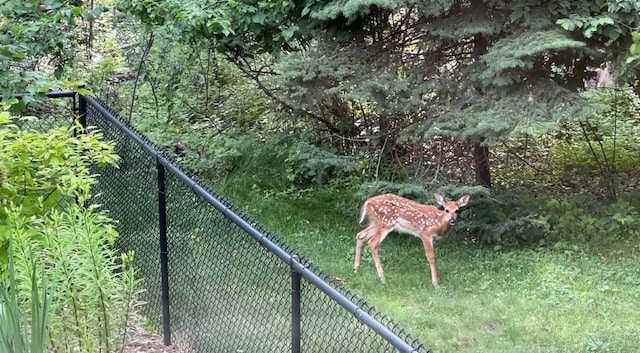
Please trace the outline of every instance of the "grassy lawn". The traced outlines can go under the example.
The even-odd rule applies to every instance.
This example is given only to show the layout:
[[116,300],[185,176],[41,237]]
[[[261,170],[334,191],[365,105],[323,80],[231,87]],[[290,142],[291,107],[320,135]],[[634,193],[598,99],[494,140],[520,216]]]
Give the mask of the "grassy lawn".
[[435,290],[431,284],[428,265],[419,238],[392,233],[381,247],[380,252],[387,279],[386,285],[379,282],[369,251],[365,248],[361,270],[357,275],[352,272],[355,235],[360,228],[357,224],[357,205],[350,194],[340,194],[318,191],[296,197],[270,195],[236,183],[217,185],[218,189],[294,247],[332,275],[343,279],[347,286],[391,317],[413,335],[437,352],[637,352],[640,344],[640,247],[637,242],[603,244],[597,251],[593,245],[573,244],[566,246],[529,247],[497,250],[492,247],[474,244],[463,245],[446,238],[437,242],[436,249],[441,286]]

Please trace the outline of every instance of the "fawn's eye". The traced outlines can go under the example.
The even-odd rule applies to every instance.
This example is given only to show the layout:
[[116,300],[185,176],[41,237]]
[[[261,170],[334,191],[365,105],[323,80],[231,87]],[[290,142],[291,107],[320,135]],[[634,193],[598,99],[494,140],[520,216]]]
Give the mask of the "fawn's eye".
[[445,212],[447,213],[451,212],[447,209],[445,209]]

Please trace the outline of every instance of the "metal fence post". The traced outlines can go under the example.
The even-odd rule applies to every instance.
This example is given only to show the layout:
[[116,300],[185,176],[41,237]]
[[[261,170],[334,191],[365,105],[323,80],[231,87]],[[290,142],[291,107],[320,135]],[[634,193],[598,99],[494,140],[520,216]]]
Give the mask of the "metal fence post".
[[[72,96],[73,102],[73,109],[76,110],[76,98],[78,99],[77,104],[77,111],[78,115],[77,117],[78,121],[82,128],[81,134],[88,134],[87,128],[88,124],[87,123],[87,114],[88,116],[87,102],[84,95],[80,94],[75,94]],[[85,208],[89,208],[89,200],[85,200],[82,206]],[[73,131],[73,136],[78,138],[78,129],[74,128]],[[79,198],[76,196],[75,200],[79,205]]]
[[81,94],[77,94],[79,100],[78,103],[78,120],[83,129],[83,133],[86,133],[87,123],[87,102],[85,96]]
[[291,318],[291,349],[292,353],[301,353],[301,274],[293,268],[293,263],[297,258],[295,255],[291,260],[291,281],[292,286],[291,291],[291,305],[292,309]]
[[157,175],[159,227],[159,242],[161,273],[162,301],[162,310],[164,345],[171,345],[171,338],[170,315],[169,307],[170,303],[169,292],[168,263],[167,229],[166,200],[165,167],[157,161]]

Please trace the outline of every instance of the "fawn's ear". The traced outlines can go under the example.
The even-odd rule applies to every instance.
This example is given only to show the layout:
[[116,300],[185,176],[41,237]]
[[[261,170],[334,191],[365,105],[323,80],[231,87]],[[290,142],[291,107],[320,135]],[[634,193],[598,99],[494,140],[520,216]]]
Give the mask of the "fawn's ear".
[[470,199],[470,195],[465,195],[459,199],[458,202],[457,201],[459,207],[463,207],[468,204],[468,203]]
[[437,193],[434,194],[435,199],[439,205],[445,207],[445,202],[444,197]]

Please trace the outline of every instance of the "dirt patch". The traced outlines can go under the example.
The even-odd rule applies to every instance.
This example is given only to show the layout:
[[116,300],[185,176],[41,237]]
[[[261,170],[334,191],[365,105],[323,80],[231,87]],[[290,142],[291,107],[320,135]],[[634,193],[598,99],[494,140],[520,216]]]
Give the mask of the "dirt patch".
[[164,343],[163,336],[157,333],[148,331],[142,327],[142,321],[136,320],[133,327],[130,329],[128,342],[123,352],[124,353],[178,353],[178,350],[173,346],[165,346]]

